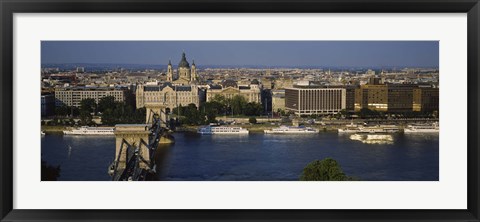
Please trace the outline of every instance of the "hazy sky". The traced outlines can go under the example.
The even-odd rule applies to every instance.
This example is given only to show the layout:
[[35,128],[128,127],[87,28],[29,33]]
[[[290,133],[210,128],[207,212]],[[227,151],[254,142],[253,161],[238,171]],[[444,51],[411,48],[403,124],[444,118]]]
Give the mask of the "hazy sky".
[[388,66],[405,67],[439,67],[439,41],[433,41],[41,41],[41,54],[42,64],[53,63],[99,63],[164,65],[171,59],[173,65],[177,65],[181,57],[182,51],[186,53],[188,61],[195,60],[196,65],[240,65],[281,66],[299,66],[384,67]]

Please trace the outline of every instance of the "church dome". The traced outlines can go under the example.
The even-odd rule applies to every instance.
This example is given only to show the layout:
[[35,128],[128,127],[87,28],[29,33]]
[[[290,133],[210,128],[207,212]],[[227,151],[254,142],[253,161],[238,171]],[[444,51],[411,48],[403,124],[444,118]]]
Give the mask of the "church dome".
[[254,84],[259,85],[259,81],[256,79],[255,79],[251,81],[251,84]]
[[185,53],[182,53],[182,57],[180,62],[178,66],[179,68],[181,67],[186,68],[190,68],[190,66],[187,60],[186,59]]

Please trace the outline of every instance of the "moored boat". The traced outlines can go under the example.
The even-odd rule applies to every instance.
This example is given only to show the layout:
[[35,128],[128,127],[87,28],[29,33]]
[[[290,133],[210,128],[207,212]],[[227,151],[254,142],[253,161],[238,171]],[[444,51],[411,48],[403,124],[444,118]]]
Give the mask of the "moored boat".
[[243,134],[247,134],[250,132],[246,129],[241,128],[243,127],[237,127],[219,126],[207,126],[203,127],[200,127],[197,131],[197,133],[204,135],[209,135],[218,134],[222,135]]
[[82,126],[82,127],[70,130],[66,130],[62,132],[66,135],[114,135],[114,127],[94,127]]
[[264,130],[264,133],[269,134],[304,134],[317,133],[320,131],[317,129],[313,129],[315,128],[301,126],[297,127],[293,126],[280,126],[280,127],[267,130]]
[[338,129],[338,133],[395,133],[400,132],[400,130],[398,126],[392,125],[387,125],[367,126],[360,126],[352,124],[348,125],[344,128],[340,128]]
[[423,125],[409,125],[404,129],[404,133],[408,134],[413,133],[439,133],[439,125],[438,123],[434,123],[430,125],[425,124]]
[[362,127],[358,125],[352,123],[348,125],[345,126],[347,127],[341,128],[338,129],[338,133],[355,133],[359,132],[359,131]]

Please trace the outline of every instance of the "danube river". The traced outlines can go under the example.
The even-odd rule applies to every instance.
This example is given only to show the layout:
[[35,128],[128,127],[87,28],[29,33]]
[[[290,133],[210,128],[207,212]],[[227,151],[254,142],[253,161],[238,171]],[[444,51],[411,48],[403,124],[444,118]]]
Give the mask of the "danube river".
[[[360,180],[375,181],[437,181],[439,177],[439,141],[438,134],[411,135],[397,134],[392,134],[385,143],[367,143],[349,135],[339,135],[335,133],[322,133],[307,135],[280,135],[258,134],[227,136],[214,135],[210,136],[200,135],[193,133],[175,133],[176,144],[160,147],[157,153],[157,171],[159,180],[216,181],[287,181],[298,180],[303,168],[311,161],[330,157],[338,161],[346,174]],[[42,137],[42,159],[51,165],[60,165],[61,169],[59,180],[74,181],[98,181],[111,180],[106,170],[114,158],[115,150],[115,140],[113,136],[77,136],[47,135]]]

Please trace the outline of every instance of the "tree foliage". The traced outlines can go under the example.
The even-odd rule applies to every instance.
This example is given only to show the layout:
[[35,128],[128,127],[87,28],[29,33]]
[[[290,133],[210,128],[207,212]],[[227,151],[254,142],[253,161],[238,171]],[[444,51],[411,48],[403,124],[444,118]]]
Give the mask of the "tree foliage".
[[[98,104],[96,104],[95,100],[90,98],[84,99],[80,102],[80,108],[65,106],[57,107],[55,112],[58,117],[55,118],[47,123],[49,125],[68,125],[73,126],[75,123],[72,117],[79,117],[78,125],[96,125],[93,121],[93,115],[98,114],[101,116],[102,124],[112,126],[116,124],[131,124],[144,123],[145,121],[146,112],[145,108],[136,109],[133,107],[123,102],[117,102],[113,96],[106,96],[99,100]],[[59,117],[66,117],[70,115],[70,119],[59,119]]]
[[64,105],[55,108],[55,115],[58,116],[79,116],[80,112],[78,108],[76,107],[72,107]]
[[101,118],[102,116],[102,124],[114,126],[113,125],[117,124],[134,124],[145,123],[146,115],[146,108],[135,109],[129,105],[122,102],[116,102],[113,96],[108,96],[100,99],[98,106],[98,110],[102,113]]
[[200,125],[205,123],[205,116],[203,112],[201,110],[197,109],[196,105],[192,103],[185,107],[181,106],[178,107],[173,109],[173,113],[184,117],[185,118],[181,118],[182,123],[190,125]]
[[41,180],[44,181],[56,181],[59,176],[61,171],[60,166],[56,166],[56,167],[49,165],[44,161],[42,159],[41,164]]
[[98,112],[100,112],[102,113],[106,110],[110,108],[115,107],[116,104],[115,99],[113,96],[107,96],[100,99],[98,105]]
[[300,180],[305,181],[342,181],[351,180],[351,178],[345,175],[342,170],[339,164],[334,159],[330,158],[326,158],[322,160],[317,160],[313,161],[306,166],[303,170],[301,177],[300,175]]
[[80,103],[80,114],[81,116],[82,112],[87,113],[93,113],[95,114],[97,110],[97,105],[95,99],[91,98],[86,98],[88,99],[82,99]]
[[212,100],[206,103],[207,109],[211,107],[216,111],[215,114],[218,115],[236,115],[257,116],[263,114],[263,108],[260,103],[252,102],[248,102],[244,97],[240,95],[236,95],[231,98],[227,98],[222,95],[215,95]]

